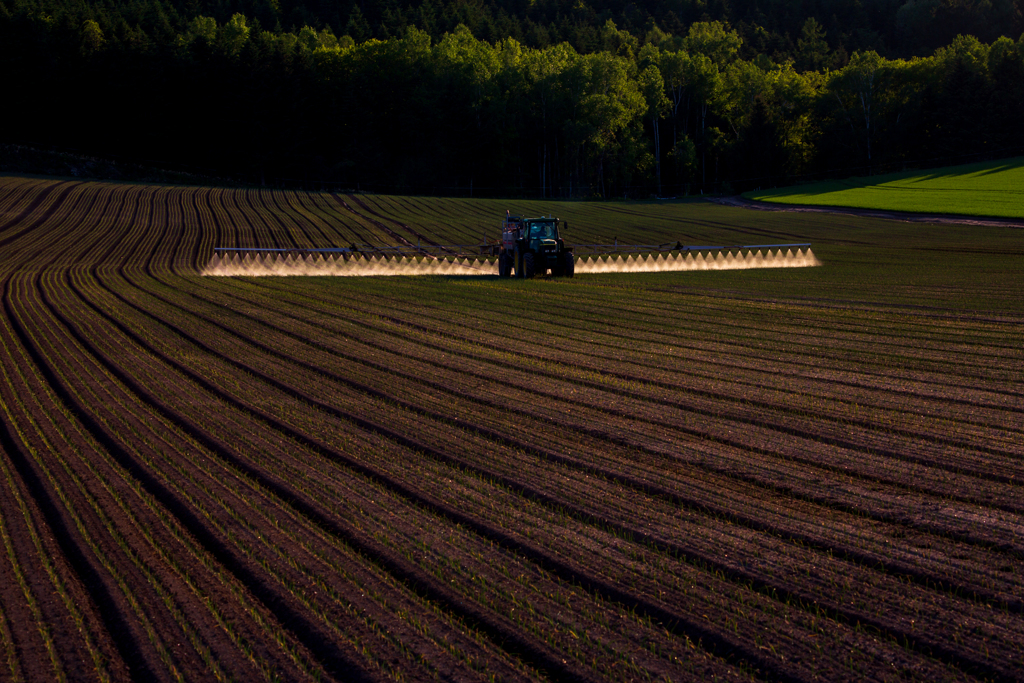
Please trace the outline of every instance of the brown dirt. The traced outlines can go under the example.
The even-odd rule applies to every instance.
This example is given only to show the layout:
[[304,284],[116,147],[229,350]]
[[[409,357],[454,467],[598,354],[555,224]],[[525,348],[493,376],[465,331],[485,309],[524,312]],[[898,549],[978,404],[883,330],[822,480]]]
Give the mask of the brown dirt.
[[[167,679],[170,661],[189,679],[208,678],[202,659],[182,636],[176,607],[228,676],[258,679],[257,660],[290,681],[323,667],[325,678],[562,679],[629,679],[646,673],[693,681],[710,678],[1016,680],[1024,670],[1020,477],[1024,457],[1019,340],[1023,321],[858,303],[757,301],[724,292],[561,287],[548,281],[500,300],[489,287],[362,281],[204,279],[194,276],[196,261],[213,242],[319,244],[351,233],[334,225],[357,214],[366,235],[405,230],[383,201],[300,195],[183,189],[131,191],[88,183],[23,217],[0,263],[2,368],[40,373],[31,382],[0,381],[0,400],[29,406],[3,423],[0,457],[17,481],[0,492],[0,512],[13,530],[19,566],[30,572],[70,678],[85,678],[90,664],[60,605],[52,600],[11,492],[19,491],[116,675]],[[17,654],[39,661],[40,640],[0,555],[1,607]],[[130,605],[108,567],[125,576],[138,602]],[[152,641],[169,644],[170,659],[159,657]]]

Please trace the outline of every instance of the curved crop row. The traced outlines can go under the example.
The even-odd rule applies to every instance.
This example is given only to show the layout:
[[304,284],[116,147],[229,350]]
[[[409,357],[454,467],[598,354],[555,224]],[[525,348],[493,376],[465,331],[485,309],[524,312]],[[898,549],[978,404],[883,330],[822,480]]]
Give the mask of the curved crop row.
[[[486,416],[478,416],[480,417],[464,415],[463,418],[465,419],[471,424],[476,420],[481,420],[480,424],[487,424],[489,421]],[[310,358],[314,356],[308,351],[298,353],[300,357]],[[494,452],[494,446],[487,448],[481,448],[480,452]],[[321,391],[325,390],[327,385],[325,377],[321,382]],[[514,471],[515,467],[514,461],[509,461],[510,466]],[[394,424],[396,418],[392,418],[387,421],[390,424]],[[219,334],[222,336],[228,330],[223,328]],[[290,374],[301,374],[293,369]],[[256,372],[256,370],[251,368],[248,372]],[[267,338],[264,333],[260,338]],[[284,358],[290,354],[283,354]],[[1013,640],[1012,636],[1009,641],[1010,642],[1014,641]],[[505,474],[506,480],[509,475]],[[237,329],[237,325],[233,327]],[[266,362],[263,366],[267,366]],[[382,405],[380,409],[384,409]],[[465,462],[462,464],[465,466]]]
[[[998,254],[1006,231],[977,232],[984,246],[957,261],[957,235],[847,217],[831,223],[694,203],[566,204],[147,186],[2,178],[0,182],[0,401],[0,678],[35,679],[625,680],[1019,679],[1024,671],[1020,481],[1024,473],[1024,401],[1014,263]],[[827,266],[802,272],[747,271],[502,280],[497,278],[203,278],[196,275],[217,247],[309,248],[494,242],[504,210],[525,215],[554,214],[569,222],[568,241],[707,244],[813,241]],[[989,275],[973,286],[968,269],[979,264]],[[880,249],[902,230],[899,249]]]

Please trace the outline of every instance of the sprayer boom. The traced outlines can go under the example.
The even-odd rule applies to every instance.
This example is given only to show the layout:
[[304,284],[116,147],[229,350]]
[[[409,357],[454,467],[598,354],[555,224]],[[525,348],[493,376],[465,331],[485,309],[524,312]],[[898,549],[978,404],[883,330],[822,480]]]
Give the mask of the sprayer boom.
[[[485,243],[474,245],[415,245],[381,246],[364,244],[347,247],[327,248],[290,247],[284,248],[246,247],[216,247],[214,252],[224,255],[235,254],[290,254],[297,255],[318,254],[345,254],[358,255],[448,257],[474,257],[484,255],[494,255],[495,245]],[[573,252],[599,255],[681,252],[706,252],[763,249],[809,248],[811,243],[766,244],[754,245],[684,245],[680,243],[648,244],[621,244],[616,242],[611,244],[576,244],[570,248]]]
[[807,243],[744,245],[684,245],[680,242],[657,244],[588,244],[566,245],[560,232],[569,230],[566,222],[552,217],[524,218],[507,213],[501,224],[501,239],[490,243],[463,245],[418,244],[388,245],[353,244],[347,247],[218,247],[204,272],[208,275],[409,275],[423,274],[516,276],[526,278],[547,274],[571,277],[576,273],[631,272],[786,267],[820,265]]
[[617,242],[610,244],[577,244],[572,247],[577,254],[584,252],[590,254],[635,254],[640,253],[699,252],[729,251],[759,249],[808,248],[812,245],[807,243],[772,244],[752,245],[717,245],[713,246],[697,245],[684,245],[679,242],[654,245],[646,244],[621,244]]

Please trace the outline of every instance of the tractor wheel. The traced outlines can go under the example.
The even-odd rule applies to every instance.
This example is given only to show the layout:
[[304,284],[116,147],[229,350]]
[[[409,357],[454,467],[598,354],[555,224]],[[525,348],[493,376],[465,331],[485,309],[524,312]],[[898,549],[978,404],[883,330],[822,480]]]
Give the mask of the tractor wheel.
[[502,251],[499,255],[498,260],[498,267],[499,277],[506,278],[510,277],[512,268],[511,257],[506,252]]
[[563,265],[562,269],[565,276],[570,278],[574,276],[574,257],[572,252],[563,252],[562,257],[563,261]]
[[525,278],[532,278],[535,274],[535,264],[534,255],[532,252],[528,252],[522,255],[523,269],[523,274]]

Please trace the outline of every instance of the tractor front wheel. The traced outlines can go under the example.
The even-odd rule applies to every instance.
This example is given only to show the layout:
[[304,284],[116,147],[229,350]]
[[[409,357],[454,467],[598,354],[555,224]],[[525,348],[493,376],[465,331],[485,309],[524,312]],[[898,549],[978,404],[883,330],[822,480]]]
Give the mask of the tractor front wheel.
[[500,277],[505,278],[510,277],[512,268],[511,262],[512,258],[504,251],[499,254],[498,261],[498,272]]
[[574,276],[574,257],[572,252],[563,252],[562,256],[563,262],[562,271],[565,276],[571,278]]
[[525,278],[532,278],[535,274],[535,260],[533,252],[528,252],[522,255],[523,269],[523,274]]

